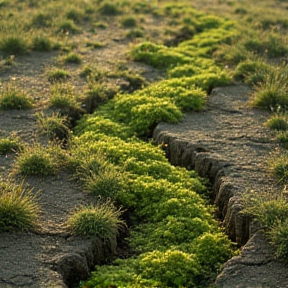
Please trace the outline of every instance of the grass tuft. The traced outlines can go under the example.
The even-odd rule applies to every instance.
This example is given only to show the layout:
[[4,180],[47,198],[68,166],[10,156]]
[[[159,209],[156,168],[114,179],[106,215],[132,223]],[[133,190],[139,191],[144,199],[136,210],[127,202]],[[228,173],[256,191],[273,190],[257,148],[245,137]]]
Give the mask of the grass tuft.
[[9,83],[1,93],[0,96],[0,110],[14,110],[28,109],[32,108],[33,104],[33,99],[22,91],[21,91],[14,86]]
[[27,190],[24,186],[22,182],[20,185],[10,182],[2,182],[0,185],[0,231],[7,231],[16,229],[19,230],[30,230],[35,228],[37,223],[39,208],[37,201],[38,194],[33,192],[33,189]]
[[123,228],[125,225],[124,221],[120,219],[122,213],[121,209],[116,209],[111,201],[104,202],[100,202],[96,205],[84,206],[79,207],[74,211],[70,215],[67,220],[67,224],[69,229],[73,234],[81,236],[96,237],[108,242],[112,246],[110,247],[116,249],[116,237],[119,233],[119,229]]

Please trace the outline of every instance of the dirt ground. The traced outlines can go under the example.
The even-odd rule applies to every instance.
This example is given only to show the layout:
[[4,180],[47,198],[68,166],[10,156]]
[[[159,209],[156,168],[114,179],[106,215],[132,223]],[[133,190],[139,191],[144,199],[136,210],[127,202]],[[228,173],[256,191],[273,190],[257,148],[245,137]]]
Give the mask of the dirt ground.
[[[55,176],[46,178],[28,177],[25,182],[37,191],[41,190],[39,202],[42,210],[40,217],[41,227],[37,233],[24,232],[0,233],[0,288],[14,288],[18,287],[31,288],[66,287],[65,279],[76,282],[80,279],[88,276],[88,271],[97,261],[97,246],[101,250],[101,243],[96,245],[89,240],[78,239],[66,233],[64,224],[69,211],[78,205],[87,201],[81,187],[76,183],[70,180],[70,175],[64,172]],[[247,101],[249,94],[249,89],[244,86],[238,85],[214,90],[210,98],[206,111],[200,113],[187,115],[181,125],[159,125],[158,128],[172,138],[183,139],[188,142],[195,142],[216,154],[229,164],[229,181],[236,183],[239,191],[247,188],[258,189],[270,189],[274,182],[265,168],[267,157],[276,147],[268,131],[263,126],[263,121],[267,114],[247,108]],[[47,79],[46,70],[55,63],[56,52],[49,53],[33,53],[27,56],[19,58],[14,66],[0,71],[1,81],[14,81],[37,101],[36,108],[30,111],[0,111],[0,137],[15,135],[30,144],[38,138],[35,113],[45,109],[49,95],[50,84]],[[147,66],[133,63],[127,60],[128,41],[124,36],[124,32],[112,27],[95,35],[87,33],[78,38],[79,50],[82,54],[85,64],[94,63],[99,67],[109,70],[118,61],[124,61],[130,68],[142,73],[149,81],[158,77],[157,71]],[[217,281],[224,287],[247,287],[276,287],[281,288],[288,287],[287,269],[277,262],[269,258],[266,266],[259,266],[250,263],[243,275],[239,266],[227,265],[226,270],[228,277],[226,282]],[[10,173],[15,159],[15,155],[0,156],[0,179],[6,180]],[[79,70],[73,66],[66,68],[72,73],[71,81],[77,92],[81,93],[84,80],[79,77]],[[91,40],[106,42],[106,46],[98,50],[87,50],[81,46],[85,37]],[[237,283],[229,281],[242,273],[243,277]],[[263,275],[269,275],[269,279],[262,282]],[[65,265],[71,267],[69,271],[65,270]],[[108,255],[102,254],[102,261]],[[252,281],[250,286],[248,279],[257,279]],[[277,286],[271,284],[275,279]]]

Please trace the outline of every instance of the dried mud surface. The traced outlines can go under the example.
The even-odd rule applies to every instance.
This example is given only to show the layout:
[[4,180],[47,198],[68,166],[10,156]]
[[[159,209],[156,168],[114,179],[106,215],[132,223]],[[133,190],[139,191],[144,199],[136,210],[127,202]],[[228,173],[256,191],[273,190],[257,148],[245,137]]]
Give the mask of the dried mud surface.
[[253,288],[276,287],[281,288],[288,287],[288,267],[275,259],[275,252],[256,225],[241,214],[241,194],[246,191],[274,191],[281,190],[268,168],[269,159],[279,148],[271,132],[263,124],[268,116],[266,112],[250,108],[248,104],[251,90],[243,85],[232,85],[234,86],[215,88],[209,97],[205,111],[188,114],[181,123],[177,124],[160,123],[154,131],[154,140],[158,143],[165,144],[167,155],[172,164],[194,169],[201,175],[210,179],[212,186],[213,198],[219,210],[219,215],[222,220],[228,234],[232,239],[242,246],[241,255],[233,258],[226,263],[223,270],[216,280],[217,287],[226,288]]
[[[275,182],[266,169],[266,161],[269,153],[274,151],[277,146],[273,141],[269,131],[263,127],[263,121],[268,117],[265,113],[250,109],[247,105],[249,90],[246,86],[237,85],[229,87],[217,88],[211,94],[205,111],[184,116],[183,122],[177,125],[159,124],[155,131],[155,139],[169,143],[167,154],[173,164],[185,166],[190,169],[195,168],[205,176],[209,170],[210,181],[223,188],[222,193],[217,199],[224,222],[231,221],[230,233],[232,238],[240,238],[239,243],[253,236],[242,250],[242,256],[231,259],[217,279],[217,284],[224,288],[288,287],[288,269],[274,259],[273,252],[261,234],[257,232],[256,236],[248,231],[249,236],[242,237],[243,225],[235,227],[235,214],[226,217],[229,205],[225,202],[227,198],[231,202],[238,194],[247,189],[253,189],[257,191],[274,187]],[[66,232],[64,224],[70,209],[87,201],[81,187],[71,180],[69,174],[62,172],[56,176],[44,178],[28,177],[25,182],[36,191],[40,190],[41,196],[39,200],[42,211],[40,217],[41,228],[36,233],[26,232],[0,233],[0,288],[34,288],[67,287],[67,284],[86,278],[94,264],[107,260],[110,254],[105,249],[102,243],[73,237]],[[29,144],[38,139],[35,113],[45,109],[49,96],[50,84],[47,79],[46,70],[55,63],[56,52],[49,53],[36,53],[17,59],[17,64],[8,69],[0,70],[1,81],[15,81],[37,101],[36,108],[30,111],[0,111],[0,137],[17,136]],[[156,70],[145,65],[129,61],[126,54],[129,47],[129,42],[117,25],[112,23],[110,28],[95,35],[83,32],[74,39],[78,44],[83,57],[83,65],[92,63],[101,69],[109,70],[119,60],[124,62],[135,71],[145,71],[144,76],[149,80],[156,79],[158,75]],[[10,173],[15,159],[15,155],[0,156],[0,180],[6,180]],[[70,80],[78,93],[82,93],[83,81],[73,65],[66,68],[72,75]],[[105,47],[97,50],[88,50],[84,47],[85,39],[107,43]],[[220,183],[215,183],[216,177]]]

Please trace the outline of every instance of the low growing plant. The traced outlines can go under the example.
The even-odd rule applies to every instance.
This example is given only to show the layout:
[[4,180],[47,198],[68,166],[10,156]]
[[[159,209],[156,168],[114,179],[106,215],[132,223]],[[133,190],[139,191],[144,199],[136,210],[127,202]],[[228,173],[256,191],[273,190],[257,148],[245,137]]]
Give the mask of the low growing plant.
[[4,155],[10,153],[16,153],[21,151],[24,147],[23,145],[18,138],[12,137],[14,138],[1,138],[0,141],[0,155]]
[[48,81],[52,83],[61,82],[66,80],[70,77],[70,73],[68,71],[61,69],[54,68],[48,72]]
[[18,35],[7,35],[1,38],[0,43],[0,51],[5,54],[10,55],[15,55],[15,56],[27,54],[30,49],[30,45],[31,45],[26,37],[24,37],[20,34]]
[[48,136],[49,140],[54,141],[60,141],[60,143],[64,143],[63,142],[67,143],[71,137],[72,136],[72,132],[70,130],[67,126],[67,117],[63,116],[62,116],[58,113],[54,113],[50,116],[49,117],[45,117],[43,113],[40,113],[36,114],[37,119],[37,123],[40,133],[41,133]]
[[64,164],[65,160],[65,153],[58,144],[51,143],[48,147],[42,147],[40,144],[36,143],[32,146],[28,146],[22,151],[18,155],[14,167],[14,173],[21,174],[25,176],[29,175],[44,176],[54,175],[62,164]]
[[127,17],[122,18],[120,22],[121,26],[124,28],[133,28],[137,26],[137,21],[135,17],[131,16],[127,16]]
[[48,36],[44,35],[37,35],[39,36],[35,36],[33,39],[32,49],[35,51],[44,52],[48,52],[52,50],[53,48],[53,44],[51,40]]
[[73,234],[86,237],[96,237],[108,242],[113,250],[116,248],[116,237],[121,229],[125,227],[124,221],[120,219],[122,213],[122,209],[116,209],[111,201],[107,201],[105,202],[101,202],[95,205],[77,207],[75,211],[72,211],[70,215],[67,220],[68,228]]
[[70,53],[66,55],[63,59],[64,63],[69,64],[81,64],[82,62],[82,58],[77,53],[71,52]]
[[16,229],[17,230],[30,230],[35,228],[37,224],[39,210],[39,206],[37,202],[38,194],[33,192],[33,189],[29,189],[25,188],[23,182],[19,185],[12,182],[6,181],[7,182],[2,181],[0,185],[0,232]]
[[277,114],[272,116],[266,121],[265,125],[271,129],[278,131],[286,131],[288,129],[288,125],[287,116],[285,115],[277,115]]
[[19,110],[24,109],[28,109],[32,108],[33,104],[33,98],[29,96],[23,91],[19,90],[17,87],[10,84],[9,83],[1,93],[0,96],[0,109],[3,110],[15,110],[13,109]]

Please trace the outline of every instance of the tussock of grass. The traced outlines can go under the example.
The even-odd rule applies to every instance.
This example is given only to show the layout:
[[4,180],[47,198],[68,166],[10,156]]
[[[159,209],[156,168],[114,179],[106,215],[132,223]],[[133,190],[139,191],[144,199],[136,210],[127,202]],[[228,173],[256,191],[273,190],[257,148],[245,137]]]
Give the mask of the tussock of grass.
[[94,205],[78,207],[74,212],[73,210],[67,220],[67,224],[72,233],[76,235],[86,236],[93,237],[97,237],[103,240],[108,242],[110,246],[114,251],[116,247],[116,237],[119,233],[119,229],[123,228],[125,226],[124,221],[120,219],[122,212],[120,209],[116,209],[111,201],[107,201],[105,202],[101,202],[94,206]]
[[24,147],[20,140],[18,138],[14,137],[12,138],[14,139],[10,138],[1,138],[0,141],[0,155],[4,155],[10,153],[16,153],[21,151]]
[[0,109],[3,110],[15,110],[13,109],[19,110],[24,109],[28,109],[32,108],[33,104],[33,98],[28,95],[23,91],[22,91],[15,86],[11,84],[8,84],[0,94]]
[[49,71],[48,74],[48,81],[52,83],[61,82],[67,80],[69,77],[70,79],[70,73],[68,71],[61,69],[54,68]]
[[[287,263],[288,259],[287,249],[288,245],[287,239],[287,230],[288,208],[287,197],[286,199],[285,193],[285,189],[282,193],[276,192],[267,192],[257,193],[253,191],[246,192],[243,197],[243,200],[245,204],[245,209],[242,211],[258,220],[265,229],[267,236],[271,243],[277,247],[276,256],[282,260]],[[275,172],[279,174],[278,176],[282,175],[281,176],[283,180],[287,181],[287,155],[286,156],[286,160],[284,158],[281,160],[282,164],[279,163],[275,165]],[[286,165],[286,168],[283,167]],[[284,164],[285,160],[286,164]]]
[[47,147],[43,147],[38,142],[31,146],[26,146],[24,150],[19,153],[16,159],[13,169],[13,174],[20,174],[25,176],[29,175],[40,176],[45,176],[54,175],[58,172],[60,167],[66,167],[67,157],[65,152],[58,143],[51,142]]
[[67,142],[71,139],[72,133],[68,127],[67,126],[67,117],[63,116],[62,116],[58,113],[53,113],[51,116],[47,117],[40,113],[39,113],[37,114],[36,115],[37,119],[37,123],[40,133],[47,135],[50,140],[53,141]]
[[37,223],[39,208],[37,202],[38,194],[33,192],[33,189],[26,189],[23,183],[19,185],[11,182],[2,182],[0,186],[0,231],[19,230],[30,230],[35,228]]

